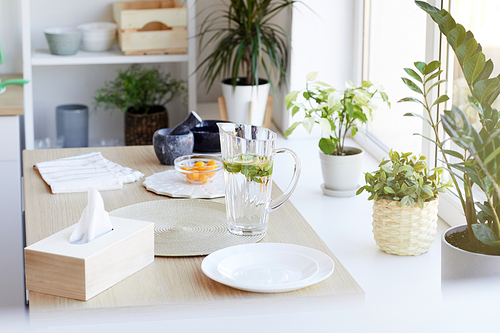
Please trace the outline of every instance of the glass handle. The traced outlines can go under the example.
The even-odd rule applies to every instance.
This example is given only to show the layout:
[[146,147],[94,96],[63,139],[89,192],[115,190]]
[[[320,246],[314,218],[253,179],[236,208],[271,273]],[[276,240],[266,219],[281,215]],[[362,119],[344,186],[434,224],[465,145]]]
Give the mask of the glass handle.
[[297,185],[298,180],[301,170],[299,157],[291,150],[286,148],[282,148],[274,150],[273,154],[285,153],[291,156],[293,161],[293,173],[292,178],[286,190],[277,198],[271,201],[269,209],[268,208],[269,212],[273,211],[278,208],[286,202],[295,189]]

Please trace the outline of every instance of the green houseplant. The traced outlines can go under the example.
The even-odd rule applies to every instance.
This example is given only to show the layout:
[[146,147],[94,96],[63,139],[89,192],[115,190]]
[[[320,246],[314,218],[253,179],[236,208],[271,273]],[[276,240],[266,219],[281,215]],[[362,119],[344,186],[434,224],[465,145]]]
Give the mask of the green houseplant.
[[[0,93],[1,93],[5,92],[6,88],[6,86],[15,84],[16,85],[24,85],[28,83],[29,82],[28,80],[20,79],[13,79],[7,80],[2,82],[0,77]],[[0,65],[4,63],[5,61],[5,55],[1,43],[0,45]]]
[[[270,87],[274,90],[273,80],[275,76],[279,85],[285,82],[288,59],[289,38],[284,29],[272,22],[272,18],[298,1],[292,0],[228,0],[223,9],[219,6],[202,21],[199,34],[200,52],[209,46],[215,45],[212,51],[202,60],[197,68],[201,73],[201,81],[206,83],[207,93],[211,88],[215,81],[222,78],[222,90],[227,108],[229,120],[244,123],[250,122],[259,125],[263,123],[266,104]],[[265,72],[265,79],[259,77],[260,72]],[[248,104],[252,102],[250,111]]]
[[106,110],[120,109],[125,115],[125,137],[126,145],[151,145],[154,132],[159,129],[168,127],[168,113],[165,105],[175,98],[181,98],[186,105],[187,91],[185,82],[171,77],[170,73],[162,73],[157,67],[146,69],[135,63],[126,69],[117,69],[117,77],[112,81],[106,81],[105,86],[95,91],[94,102],[94,108],[102,107]]
[[[435,61],[428,64],[420,62],[415,63],[418,72],[405,69],[412,79],[403,79],[406,85],[415,92],[423,96],[424,99],[406,98],[401,101],[421,103],[428,114],[428,118],[413,114],[406,115],[420,117],[429,124],[435,133],[434,137],[430,138],[441,152],[442,158],[450,173],[467,222],[466,227],[449,229],[443,238],[442,259],[442,278],[475,277],[481,274],[500,274],[497,260],[493,265],[489,262],[488,256],[476,257],[471,261],[469,252],[453,250],[458,247],[463,250],[485,254],[500,254],[500,225],[499,221],[500,209],[500,133],[499,112],[491,106],[500,93],[500,78],[490,77],[493,69],[493,61],[486,59],[481,47],[472,33],[456,22],[446,10],[440,10],[424,2],[416,1],[417,5],[431,16],[438,25],[441,33],[447,37],[447,42],[454,51],[471,93],[469,99],[479,115],[481,127],[478,131],[471,125],[466,115],[457,107],[444,111],[440,120],[433,118],[431,108],[450,99],[445,95],[440,96],[434,101],[429,101],[429,91],[444,81],[432,82],[441,74],[440,63]],[[446,146],[447,142],[439,138],[436,131],[441,124],[456,148]],[[482,202],[476,202],[474,198],[475,188],[480,190],[486,199]],[[475,262],[467,267],[463,267],[463,262]]]
[[[343,191],[337,195],[353,195],[358,187],[358,180],[360,175],[363,153],[361,149],[345,146],[345,140],[348,135],[355,136],[359,130],[359,124],[364,124],[371,118],[373,109],[377,107],[372,98],[379,97],[390,106],[386,93],[376,87],[369,81],[363,81],[361,85],[357,86],[350,82],[346,82],[347,88],[343,91],[339,91],[326,83],[316,80],[317,72],[307,74],[305,89],[298,91],[293,91],[288,94],[285,99],[287,109],[291,110],[293,117],[302,110],[303,120],[295,122],[285,131],[284,138],[288,137],[300,124],[310,133],[314,125],[318,124],[327,136],[320,139],[319,144],[323,175],[325,182],[324,186],[326,190]],[[334,191],[329,193],[335,195]],[[352,164],[346,162],[350,160]]]
[[365,173],[365,185],[359,188],[356,194],[366,191],[370,193],[368,200],[374,200],[373,213],[373,231],[376,244],[385,252],[400,255],[419,255],[428,251],[435,238],[437,223],[438,194],[445,191],[450,184],[443,184],[442,179],[443,168],[429,169],[425,161],[426,157],[422,155],[418,158],[410,152],[400,153],[390,150],[388,159],[381,162],[378,169],[372,173]]

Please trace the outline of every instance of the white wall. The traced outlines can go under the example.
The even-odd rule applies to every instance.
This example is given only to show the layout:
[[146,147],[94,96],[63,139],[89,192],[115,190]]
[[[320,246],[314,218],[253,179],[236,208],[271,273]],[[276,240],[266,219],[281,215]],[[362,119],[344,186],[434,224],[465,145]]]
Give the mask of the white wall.
[[6,62],[2,65],[0,65],[0,74],[11,73],[18,73],[22,72],[22,56],[21,33],[21,1],[17,0],[0,0],[0,42],[2,45],[5,52]]
[[[300,90],[304,88],[306,75],[311,72],[319,72],[318,79],[330,84],[337,89],[343,89],[345,80],[350,80],[360,83],[358,57],[358,44],[359,40],[355,38],[358,30],[358,16],[356,11],[360,1],[356,0],[349,1],[341,0],[309,0],[305,2],[309,8],[297,3],[294,7],[291,31],[292,41],[290,76],[290,90]],[[298,113],[291,122],[291,111],[286,111],[283,106],[280,118],[274,118],[275,123],[283,133],[292,122],[303,120]],[[307,134],[300,125],[290,138],[298,138],[303,137]],[[319,136],[319,131],[314,134]]]

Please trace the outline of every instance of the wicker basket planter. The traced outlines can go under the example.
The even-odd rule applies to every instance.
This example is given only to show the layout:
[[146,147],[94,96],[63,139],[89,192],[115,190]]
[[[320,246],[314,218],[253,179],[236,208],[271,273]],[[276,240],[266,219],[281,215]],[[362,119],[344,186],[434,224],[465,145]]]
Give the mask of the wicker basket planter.
[[402,255],[419,255],[428,251],[435,239],[437,226],[438,200],[425,203],[424,208],[420,209],[418,205],[411,207],[407,205],[401,207],[400,202],[383,199],[374,202],[373,211],[373,227],[374,239],[381,250],[389,254]]
[[147,114],[136,114],[129,112],[125,112],[125,143],[127,146],[140,145],[152,145],[153,134],[159,129],[166,128],[168,127],[168,116],[167,111],[165,108],[164,111]]

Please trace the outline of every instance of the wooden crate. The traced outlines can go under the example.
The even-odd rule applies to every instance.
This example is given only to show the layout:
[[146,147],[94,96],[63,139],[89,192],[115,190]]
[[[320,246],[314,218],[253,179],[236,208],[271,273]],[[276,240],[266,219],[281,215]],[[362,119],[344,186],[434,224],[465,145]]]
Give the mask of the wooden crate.
[[117,2],[113,4],[113,11],[114,19],[118,26],[118,39],[120,48],[126,55],[147,54],[181,54],[186,53],[188,43],[187,38],[187,9],[180,4],[177,0],[164,0],[160,1],[143,1]]
[[76,226],[76,224],[46,238],[25,248],[24,252],[25,256],[26,289],[43,293],[85,301],[95,296],[143,268],[154,261],[154,228],[153,223],[122,218],[110,217],[113,227],[112,231],[86,244],[73,244],[69,243],[70,236]]

